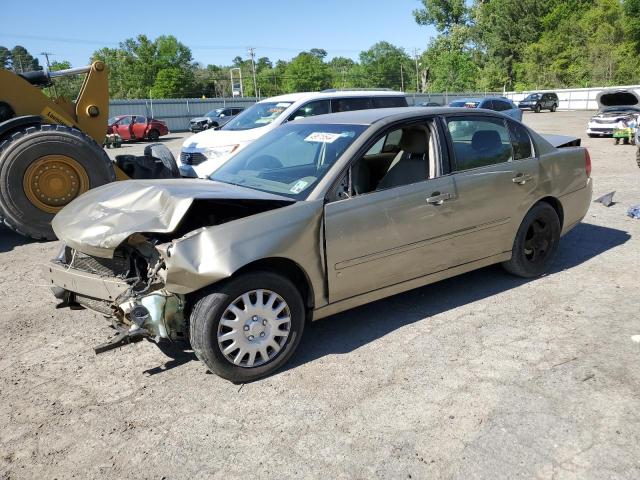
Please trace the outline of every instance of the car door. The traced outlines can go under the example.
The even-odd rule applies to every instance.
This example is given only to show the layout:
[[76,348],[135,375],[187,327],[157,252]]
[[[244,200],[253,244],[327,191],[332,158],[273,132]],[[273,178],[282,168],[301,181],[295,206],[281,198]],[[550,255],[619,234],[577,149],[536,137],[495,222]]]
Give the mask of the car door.
[[131,126],[132,116],[125,116],[118,120],[116,124],[116,130],[118,134],[124,140],[131,140]]
[[143,116],[137,116],[133,118],[134,122],[131,127],[132,134],[132,138],[141,139],[145,137],[147,128],[147,118]]
[[[448,200],[454,196],[454,185],[452,175],[440,175],[443,156],[442,139],[434,121],[430,119],[417,124],[395,126],[381,135],[397,138],[407,135],[406,131],[418,132],[421,128],[428,133],[428,146],[425,152],[415,151],[420,147],[409,147],[410,140],[400,140],[397,150],[379,136],[369,144],[370,155],[364,154],[354,159],[348,171],[329,196],[324,212],[327,271],[330,303],[446,269],[451,263],[454,254],[449,247],[451,234],[456,230],[457,221]],[[394,169],[400,168],[406,157],[411,161],[411,167],[425,168],[424,173],[412,174],[410,169],[401,169],[394,178]],[[397,129],[402,130],[402,135],[397,135]],[[420,158],[421,153],[424,157],[422,165]],[[363,184],[359,190],[356,184]]]
[[[525,127],[510,120],[491,116],[446,116],[445,123],[449,138],[449,143],[452,153],[452,174],[455,184],[455,196],[449,205],[462,220],[460,234],[452,240],[452,247],[456,252],[456,263],[461,264],[510,251],[515,233],[526,211],[531,204],[539,179],[539,165],[533,154],[533,148]],[[512,137],[520,139],[516,148]]]

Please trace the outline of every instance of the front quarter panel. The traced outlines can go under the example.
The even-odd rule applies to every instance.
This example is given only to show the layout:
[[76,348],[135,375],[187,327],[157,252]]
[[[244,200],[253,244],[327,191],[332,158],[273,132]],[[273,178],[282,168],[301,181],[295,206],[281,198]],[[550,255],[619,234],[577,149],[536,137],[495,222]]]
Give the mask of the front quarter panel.
[[325,278],[322,224],[323,201],[303,201],[284,207],[216,226],[203,228],[190,233],[175,241],[169,248],[170,255],[165,254],[166,274],[166,289],[175,293],[187,294],[229,277],[245,266],[256,261],[269,258],[282,258],[291,260],[301,267],[309,280],[314,293],[314,302],[317,307],[326,303]]

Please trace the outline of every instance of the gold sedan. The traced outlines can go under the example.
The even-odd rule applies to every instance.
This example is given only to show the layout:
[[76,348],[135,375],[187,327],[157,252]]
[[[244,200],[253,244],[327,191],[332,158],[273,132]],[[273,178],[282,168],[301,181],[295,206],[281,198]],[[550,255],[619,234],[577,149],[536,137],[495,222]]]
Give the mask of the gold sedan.
[[90,191],[60,211],[52,226],[65,245],[58,258],[46,266],[46,275],[63,305],[88,307],[111,316],[119,334],[95,350],[100,352],[146,337],[163,344],[188,339],[196,354],[210,370],[233,382],[249,382],[274,372],[290,358],[299,343],[307,320],[315,320],[373,301],[495,263],[502,263],[509,272],[526,278],[544,274],[554,261],[560,237],[581,221],[587,211],[592,191],[589,155],[577,139],[555,136],[545,139],[522,124],[497,112],[449,108],[430,109],[404,108],[341,113],[292,121],[258,140],[225,163],[207,180],[122,181]]

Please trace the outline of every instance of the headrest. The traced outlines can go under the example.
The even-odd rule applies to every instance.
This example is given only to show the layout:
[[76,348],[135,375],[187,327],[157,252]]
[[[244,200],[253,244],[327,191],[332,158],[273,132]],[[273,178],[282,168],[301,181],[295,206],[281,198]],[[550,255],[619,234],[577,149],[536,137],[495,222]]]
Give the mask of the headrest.
[[502,143],[498,132],[494,130],[479,130],[474,133],[472,138],[471,145],[474,150],[479,151],[489,150],[493,150],[501,148]]
[[399,146],[402,151],[412,154],[426,154],[428,151],[428,137],[426,132],[424,129],[412,128],[407,129],[403,129],[402,135]]

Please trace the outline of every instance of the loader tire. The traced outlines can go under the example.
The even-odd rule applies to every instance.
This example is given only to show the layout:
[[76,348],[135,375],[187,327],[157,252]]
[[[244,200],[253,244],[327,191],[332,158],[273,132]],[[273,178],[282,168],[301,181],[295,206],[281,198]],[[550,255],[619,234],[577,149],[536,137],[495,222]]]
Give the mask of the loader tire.
[[28,127],[13,133],[7,138],[0,140],[0,216],[7,227],[25,236],[40,240],[55,240],[55,235],[50,224],[55,214],[75,198],[90,189],[116,180],[115,170],[112,162],[104,150],[93,139],[76,129],[60,125],[42,124]]

